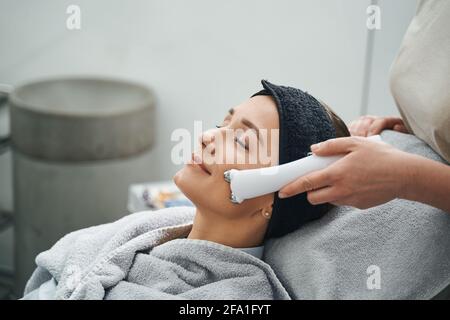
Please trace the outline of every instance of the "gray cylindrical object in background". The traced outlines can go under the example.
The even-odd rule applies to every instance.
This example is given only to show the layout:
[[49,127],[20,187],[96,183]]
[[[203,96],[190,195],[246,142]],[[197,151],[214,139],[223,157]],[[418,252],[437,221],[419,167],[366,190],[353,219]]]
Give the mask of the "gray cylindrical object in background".
[[35,267],[34,260],[37,254],[50,248],[59,238],[74,230],[115,220],[126,214],[127,187],[132,183],[151,180],[154,175],[151,170],[151,149],[154,139],[154,99],[151,91],[140,85],[118,80],[86,78],[68,78],[39,81],[16,88],[9,97],[11,121],[11,137],[13,145],[15,233],[15,291],[21,297],[26,281]]
[[22,153],[36,158],[54,161],[84,161],[114,159],[135,155],[146,150],[151,146],[154,136],[152,122],[153,117],[154,101],[152,93],[146,88],[136,84],[115,80],[84,78],[70,78],[49,80],[31,83],[17,88],[10,94],[11,135],[14,146]]

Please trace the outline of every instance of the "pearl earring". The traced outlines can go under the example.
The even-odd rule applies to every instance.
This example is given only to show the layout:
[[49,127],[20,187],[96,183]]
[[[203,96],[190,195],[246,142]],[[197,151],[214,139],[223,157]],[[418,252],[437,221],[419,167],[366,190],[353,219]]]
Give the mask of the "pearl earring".
[[269,219],[271,215],[269,212],[265,211],[264,213],[263,211],[263,216],[267,219]]

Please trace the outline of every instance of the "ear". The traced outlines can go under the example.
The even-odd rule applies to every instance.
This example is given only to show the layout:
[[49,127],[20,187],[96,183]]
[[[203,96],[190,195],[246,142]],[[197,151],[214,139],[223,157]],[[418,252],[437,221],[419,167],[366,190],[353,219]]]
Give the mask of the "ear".
[[272,215],[273,208],[273,204],[269,205],[271,206],[268,206],[261,208],[260,212],[261,216],[262,216],[267,219],[270,219]]
[[273,200],[270,204],[270,205],[263,207],[262,209],[271,214],[272,214],[273,210]]
[[252,211],[252,213],[251,215],[255,217],[264,217],[265,212],[266,213],[269,213],[270,217],[272,215],[274,199],[274,197],[270,198],[266,198],[264,202],[259,204],[256,210]]

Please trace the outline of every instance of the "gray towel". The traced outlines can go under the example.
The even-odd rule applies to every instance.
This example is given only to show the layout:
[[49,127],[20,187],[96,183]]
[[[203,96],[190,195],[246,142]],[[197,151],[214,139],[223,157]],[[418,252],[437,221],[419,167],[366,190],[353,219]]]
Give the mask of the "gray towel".
[[[407,200],[396,199],[383,205],[364,210],[348,207],[337,207],[323,217],[282,238],[269,241],[265,247],[265,259],[272,267],[292,297],[296,299],[431,299],[450,284],[450,214],[427,205]],[[439,161],[444,162],[437,154],[422,141],[413,136],[385,130],[381,135],[383,140],[400,149]]]
[[25,295],[38,288],[53,277],[57,283],[55,299],[249,299],[289,299],[289,296],[269,266],[261,260],[243,251],[208,241],[184,239],[191,229],[195,209],[191,207],[177,207],[154,211],[139,212],[125,217],[115,222],[80,230],[69,234],[62,238],[49,250],[38,255],[36,259],[37,268],[26,285]]

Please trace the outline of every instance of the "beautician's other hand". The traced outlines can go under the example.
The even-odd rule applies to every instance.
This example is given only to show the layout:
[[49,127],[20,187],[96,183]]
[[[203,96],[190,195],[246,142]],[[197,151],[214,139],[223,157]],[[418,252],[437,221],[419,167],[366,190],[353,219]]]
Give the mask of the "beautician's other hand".
[[386,143],[372,141],[359,137],[345,137],[333,139],[311,146],[311,150],[317,155],[324,156],[346,154],[346,156],[324,169],[307,175],[296,180],[280,190],[279,196],[283,198],[283,194],[292,196],[306,191],[308,200],[311,204],[331,203],[337,205],[348,205],[363,209],[384,203],[401,196],[408,179],[411,174],[405,165],[411,155],[394,148]]
[[402,119],[398,117],[392,117],[394,116],[387,117],[383,117],[368,115],[362,116],[356,120],[352,121],[349,126],[349,131],[352,136],[361,136],[365,137],[380,134],[383,130],[388,129],[404,133],[409,133]]

